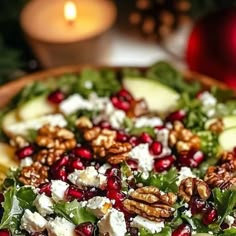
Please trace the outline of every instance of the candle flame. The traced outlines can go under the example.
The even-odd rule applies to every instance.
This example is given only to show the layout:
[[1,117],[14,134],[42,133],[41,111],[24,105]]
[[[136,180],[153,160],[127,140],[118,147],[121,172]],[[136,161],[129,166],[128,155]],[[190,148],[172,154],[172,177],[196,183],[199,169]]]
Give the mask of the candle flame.
[[67,21],[71,23],[73,23],[75,20],[77,16],[77,9],[75,3],[72,1],[67,1],[64,6],[64,16]]

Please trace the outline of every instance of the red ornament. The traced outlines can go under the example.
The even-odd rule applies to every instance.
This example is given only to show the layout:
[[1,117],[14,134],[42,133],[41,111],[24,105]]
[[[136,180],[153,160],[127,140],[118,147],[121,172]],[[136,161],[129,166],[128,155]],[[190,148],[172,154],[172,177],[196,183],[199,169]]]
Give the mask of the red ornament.
[[196,71],[202,73],[222,81],[226,83],[233,88],[236,88],[236,8],[232,6],[232,8],[219,11],[220,12],[213,13],[203,18],[199,21],[195,25],[191,34],[187,45],[186,56],[186,60],[188,65],[191,70]]

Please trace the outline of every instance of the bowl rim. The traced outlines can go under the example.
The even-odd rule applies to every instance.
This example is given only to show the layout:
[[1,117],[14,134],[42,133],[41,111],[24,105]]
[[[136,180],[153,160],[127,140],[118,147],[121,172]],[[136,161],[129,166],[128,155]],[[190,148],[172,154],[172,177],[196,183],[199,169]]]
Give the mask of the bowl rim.
[[[64,74],[71,73],[80,73],[82,70],[87,68],[100,70],[101,69],[109,69],[113,70],[117,72],[124,68],[135,68],[143,72],[149,68],[149,67],[125,66],[117,66],[95,65],[84,64],[82,65],[74,65],[64,66],[47,69],[37,72],[25,75],[13,81],[9,82],[4,85],[0,86],[0,108],[2,108],[7,105],[7,104],[14,96],[18,92],[26,85],[35,81],[42,81],[47,79],[51,77],[56,77]],[[187,81],[192,81],[196,80],[202,83],[203,87],[208,88],[214,86],[218,87],[222,89],[229,89],[229,87],[223,83],[212,78],[193,71],[186,70],[181,72]]]

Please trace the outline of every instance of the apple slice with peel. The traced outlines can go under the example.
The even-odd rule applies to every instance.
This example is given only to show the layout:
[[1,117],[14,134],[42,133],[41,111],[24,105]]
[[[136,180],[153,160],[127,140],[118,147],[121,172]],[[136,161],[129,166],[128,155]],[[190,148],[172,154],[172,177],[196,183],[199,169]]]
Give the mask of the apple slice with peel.
[[126,89],[131,92],[135,99],[141,99],[141,98],[145,99],[147,103],[150,110],[158,112],[162,114],[164,114],[168,112],[170,112],[175,109],[177,105],[177,101],[179,97],[178,93],[172,89],[156,81],[145,78],[138,77],[136,78],[131,78],[127,77],[123,79],[123,84]]
[[19,122],[19,119],[17,115],[17,111],[15,110],[13,110],[5,114],[2,120],[2,127],[4,131],[5,129],[5,127],[7,127],[12,124],[15,123]]
[[25,103],[16,110],[18,111],[17,113],[20,120],[27,120],[38,117],[55,112],[55,107],[47,101],[47,97],[44,95],[45,96],[40,96],[36,97]]
[[235,146],[236,148],[236,127],[232,127],[232,128],[227,129],[222,132],[219,136],[219,143],[221,147],[224,151],[232,151]]
[[[230,116],[226,116],[222,118],[222,121],[224,125],[224,130],[227,129],[234,127],[236,127],[236,116],[232,115]],[[217,119],[218,118],[214,118],[209,120],[205,123],[205,128],[208,129],[212,123],[213,124]]]

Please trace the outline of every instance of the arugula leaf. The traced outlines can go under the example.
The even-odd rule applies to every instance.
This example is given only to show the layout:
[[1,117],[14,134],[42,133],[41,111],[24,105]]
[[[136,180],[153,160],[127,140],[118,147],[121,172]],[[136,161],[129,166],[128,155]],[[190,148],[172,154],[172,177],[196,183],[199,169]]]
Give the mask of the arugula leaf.
[[12,232],[15,236],[14,232],[19,230],[20,221],[23,213],[25,209],[29,209],[33,210],[33,201],[35,200],[36,196],[32,188],[28,187],[22,187],[18,189],[17,190],[15,186],[11,186],[4,194],[4,198],[5,200],[2,205],[3,205],[4,211],[2,219],[1,218],[0,228],[6,228],[11,229]]
[[138,235],[143,236],[171,236],[172,234],[171,228],[167,226],[164,228],[163,228],[161,232],[157,233],[151,233],[144,228],[141,228],[139,231],[140,234]]
[[236,205],[236,191],[231,189],[222,191],[222,190],[218,188],[214,188],[212,192],[213,194],[214,202],[216,206],[217,210],[219,216],[221,216],[218,221],[219,225],[221,225],[227,215],[229,215],[233,210]]
[[71,202],[59,202],[54,205],[54,207],[55,213],[65,218],[69,221],[77,225],[84,222],[94,222],[96,221],[96,217],[85,209],[85,208],[81,206],[81,205],[78,201],[74,200]]
[[176,168],[174,167],[171,168],[171,169],[163,173],[159,174],[154,173],[150,173],[148,178],[146,179],[145,180],[142,176],[142,174],[135,176],[135,179],[137,183],[142,183],[145,185],[158,187],[161,190],[166,192],[170,191],[175,193],[178,191],[178,187],[176,183],[178,178],[178,172]]

